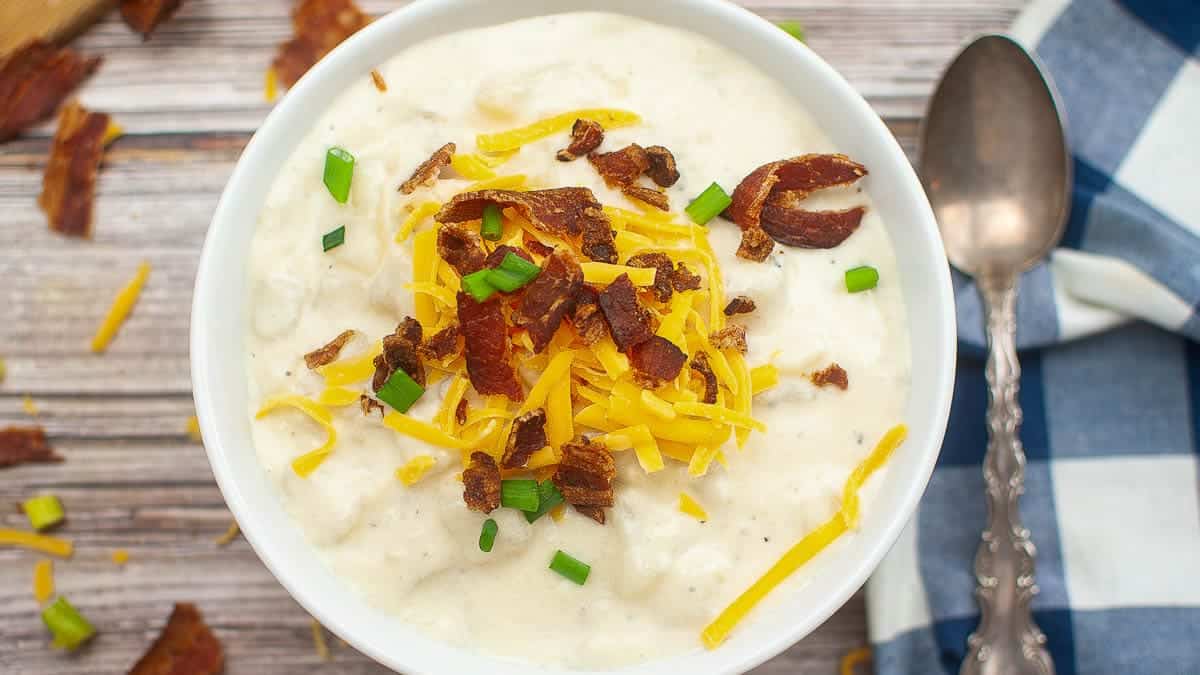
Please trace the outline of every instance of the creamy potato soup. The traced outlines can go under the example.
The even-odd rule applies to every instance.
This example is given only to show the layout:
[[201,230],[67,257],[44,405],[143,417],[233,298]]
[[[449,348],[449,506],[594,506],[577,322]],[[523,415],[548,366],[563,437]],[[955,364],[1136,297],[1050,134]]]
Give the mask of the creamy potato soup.
[[801,539],[811,552],[853,526],[854,468],[878,469],[880,439],[896,440],[909,390],[910,346],[896,264],[885,227],[871,206],[871,170],[843,157],[794,97],[734,53],[700,36],[622,16],[593,13],[550,16],[453,34],[408,47],[378,67],[386,92],[365,75],[329,103],[278,175],[260,214],[251,257],[247,365],[256,453],[290,513],[328,565],[368,601],[439,640],[507,657],[575,668],[613,667],[715,645],[747,607],[734,601]]

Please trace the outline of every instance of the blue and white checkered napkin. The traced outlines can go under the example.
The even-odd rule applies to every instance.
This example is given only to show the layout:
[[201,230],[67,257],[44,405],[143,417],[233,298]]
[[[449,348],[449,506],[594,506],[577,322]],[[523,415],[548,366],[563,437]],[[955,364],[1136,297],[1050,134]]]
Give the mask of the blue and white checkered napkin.
[[[1200,675],[1200,343],[1200,127],[1200,1],[1039,0],[1021,16],[1011,32],[1035,51],[1053,75],[1065,104],[1076,172],[1073,211],[1065,241],[1050,261],[1027,274],[1020,287],[1018,341],[1022,348],[1023,439],[1029,460],[1022,511],[1038,549],[1035,618],[1046,635],[1060,675]],[[983,337],[980,302],[968,279],[956,277],[961,348],[953,407],[944,449],[918,513],[867,587],[870,627],[878,675],[929,675],[958,672],[967,637],[978,623],[972,563],[986,515],[980,466],[986,445]]]

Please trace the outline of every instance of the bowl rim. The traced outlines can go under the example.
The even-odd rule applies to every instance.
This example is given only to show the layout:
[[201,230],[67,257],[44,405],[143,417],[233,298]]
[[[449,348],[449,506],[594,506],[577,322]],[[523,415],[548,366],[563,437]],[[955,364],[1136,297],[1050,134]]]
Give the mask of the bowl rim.
[[[729,49],[735,46],[721,35],[744,33],[773,54],[783,55],[837,99],[836,105],[885,156],[895,189],[912,217],[909,227],[927,262],[946,261],[934,216],[912,166],[886,125],[845,79],[806,46],[748,10],[723,0],[516,0],[488,5],[492,0],[419,0],[381,17],[336,48],[304,76],[271,111],[243,151],[220,197],[205,241],[196,276],[190,341],[194,398],[208,457],[219,488],[253,550],[290,595],[323,625],[378,662],[411,675],[457,672],[464,667],[500,674],[543,675],[586,672],[536,666],[425,640],[409,626],[402,636],[371,629],[362,600],[335,601],[304,580],[317,568],[288,558],[289,545],[262,519],[279,519],[253,509],[264,498],[232,464],[232,448],[254,448],[230,416],[219,413],[221,355],[215,353],[231,292],[243,270],[230,269],[223,243],[239,223],[258,214],[245,215],[244,203],[264,200],[249,194],[252,174],[284,146],[288,155],[300,139],[287,130],[301,118],[314,119],[305,109],[326,109],[322,90],[345,85],[329,83],[349,74],[365,74],[370,68],[362,59],[370,52],[398,51],[388,43],[395,34],[438,23],[448,17],[503,15],[511,19],[584,10],[614,12],[703,33]],[[907,452],[915,454],[911,480],[900,487],[891,515],[864,518],[862,552],[833,582],[821,605],[759,637],[732,639],[719,650],[669,657],[620,669],[624,673],[648,673],[683,668],[698,673],[740,673],[767,661],[811,632],[845,604],[882,560],[914,513],[932,473],[947,424],[952,396],[957,344],[953,296],[948,264],[933,264],[922,284],[923,300],[933,306],[932,343],[921,347],[943,356],[934,359],[928,413],[917,438],[909,437]],[[682,20],[668,21],[654,16],[676,13]],[[433,29],[424,39],[454,31]],[[455,30],[483,25],[477,20]],[[269,498],[280,502],[274,488]],[[843,537],[834,548],[845,546]]]

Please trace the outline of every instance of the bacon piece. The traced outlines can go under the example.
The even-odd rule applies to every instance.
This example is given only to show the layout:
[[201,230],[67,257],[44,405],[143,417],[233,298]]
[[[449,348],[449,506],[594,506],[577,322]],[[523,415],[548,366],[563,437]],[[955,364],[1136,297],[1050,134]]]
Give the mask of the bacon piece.
[[513,469],[524,467],[533,453],[541,449],[547,445],[545,426],[547,419],[545,411],[540,408],[525,413],[514,420],[512,429],[508,439],[501,463],[502,468]]
[[581,286],[575,297],[575,304],[571,319],[576,331],[586,345],[592,345],[601,340],[610,332],[599,303],[599,292],[593,287],[585,284]]
[[853,183],[868,173],[865,167],[840,154],[809,154],[760,166],[748,175],[734,191],[732,203],[725,213],[726,217],[736,222],[743,231],[743,240],[738,252],[740,257],[761,262],[766,259],[773,247],[773,242],[762,228],[762,217],[766,205],[782,192],[796,193],[787,200],[793,203],[812,191]]
[[614,264],[618,263],[618,253],[615,242],[615,236],[607,217],[601,212],[602,219],[591,219],[583,223],[581,251],[589,260]]
[[514,324],[528,331],[536,353],[542,352],[556,333],[563,319],[573,308],[574,301],[583,285],[583,272],[575,258],[567,250],[556,251],[544,261],[540,274],[527,286],[513,317]]
[[448,357],[460,351],[460,332],[458,324],[454,323],[447,326],[433,336],[423,342],[420,347],[420,355],[429,360],[443,361]]
[[572,505],[576,511],[602,525],[606,524],[606,514],[603,507],[595,506]]
[[614,341],[620,351],[626,352],[634,346],[651,338],[654,332],[652,315],[639,303],[636,289],[626,274],[621,274],[606,288],[599,295],[599,303],[613,336]]
[[314,65],[340,43],[370,23],[370,17],[363,13],[352,0],[302,0],[293,12],[292,18],[294,37],[280,46],[271,66],[281,82],[290,88]]
[[523,242],[525,249],[538,256],[545,257],[550,255],[555,251],[554,247],[543,243],[531,236],[526,232],[523,238]]
[[667,303],[671,300],[673,293],[673,276],[675,271],[672,261],[664,252],[646,252],[631,256],[626,262],[627,266],[642,268],[653,268],[657,270],[655,276],[654,283],[651,289],[659,302]]
[[53,463],[62,462],[63,458],[54,451],[48,444],[44,430],[40,427],[8,427],[0,431],[0,468],[26,463]]
[[217,675],[222,672],[224,661],[222,645],[204,621],[198,609],[191,603],[177,603],[161,633],[149,649],[129,671],[129,675]]
[[87,238],[91,236],[95,184],[104,149],[104,139],[111,120],[107,114],[89,112],[73,100],[63,108],[43,178],[43,189],[38,201],[40,207],[46,213],[50,229],[68,236]]
[[440,223],[458,223],[481,219],[484,208],[489,204],[496,204],[502,207],[515,209],[536,228],[549,234],[577,236],[586,230],[589,224],[601,223],[611,231],[611,225],[591,190],[577,187],[570,187],[524,192],[508,190],[484,190],[459,194],[452,198],[434,218]]
[[501,496],[501,476],[500,471],[493,457],[485,452],[472,452],[470,466],[463,472],[464,500],[469,509],[485,513],[489,513],[500,506]]
[[687,355],[677,346],[668,339],[656,335],[643,342],[632,347],[629,352],[629,359],[640,385],[647,389],[653,389],[675,379],[687,362]]
[[606,153],[592,153],[587,156],[589,160],[601,176],[610,187],[619,188],[633,185],[638,179],[651,165],[651,161],[646,149],[635,143],[619,150]]
[[426,383],[426,375],[424,365],[420,358],[420,350],[423,334],[421,324],[410,317],[405,317],[394,333],[383,338],[383,352],[374,359],[375,371],[372,383],[373,390],[378,392],[396,370],[402,370],[418,384],[424,387]]
[[756,309],[756,305],[752,298],[745,296],[737,296],[728,302],[724,310],[725,316],[733,316],[739,314],[753,313]]
[[354,338],[357,333],[353,330],[345,330],[327,344],[305,355],[304,359],[308,368],[311,370],[326,365],[335,361],[339,356],[341,351],[350,340]]
[[710,339],[714,347],[721,350],[732,349],[737,351],[742,354],[746,353],[748,348],[746,338],[746,331],[745,327],[735,324],[730,324],[724,328],[711,334]]
[[594,507],[611,507],[614,503],[613,482],[616,476],[615,462],[612,455],[605,446],[599,443],[584,440],[564,443],[562,447],[562,458],[552,478],[553,482],[563,496],[565,501],[575,506]]
[[482,303],[475,301],[469,294],[459,291],[457,298],[457,311],[460,327],[465,339],[465,353],[468,376],[476,391],[482,395],[504,395],[514,401],[524,400],[524,391],[511,361],[507,327],[499,298],[494,298]]
[[380,93],[386,93],[388,89],[387,84],[382,74],[376,69],[372,69],[370,72],[370,76],[375,87]]
[[121,0],[120,11],[123,19],[128,26],[135,31],[142,34],[144,39],[148,39],[151,33],[163,22],[170,18],[178,9],[182,3],[182,0]]
[[673,289],[677,292],[681,292],[689,290],[698,290],[701,286],[701,277],[692,273],[685,263],[679,261],[671,277],[671,282]]
[[101,57],[84,58],[69,48],[58,48],[40,40],[33,40],[0,61],[0,143],[8,141],[35,124],[50,117],[64,100],[86,79],[95,71],[101,62]]
[[645,172],[657,185],[666,188],[672,187],[680,178],[675,159],[669,149],[656,145],[645,148],[651,165]]
[[773,239],[782,244],[795,247],[817,249],[836,248],[858,229],[865,214],[865,207],[859,207],[838,211],[805,211],[793,205],[804,197],[796,198],[794,192],[787,192],[783,198],[772,197],[762,212],[761,228]]
[[478,233],[457,225],[445,225],[438,230],[437,241],[437,248],[439,256],[449,264],[462,276],[481,270],[486,266],[487,257],[482,238]]
[[704,380],[704,392],[701,401],[707,404],[716,404],[718,397],[718,380],[712,368],[706,353],[702,352],[697,352],[692,358],[689,365],[691,369],[699,375]]
[[579,157],[587,155],[598,148],[604,139],[604,129],[599,123],[592,120],[578,119],[574,123],[571,132],[571,142],[567,148],[558,151],[557,160],[564,162],[573,161]]
[[436,181],[442,168],[450,164],[456,150],[456,145],[452,142],[447,143],[437,150],[415,170],[411,177],[400,186],[399,191],[404,194],[411,194],[418,188],[432,186]]
[[494,268],[499,266],[501,262],[505,259],[508,253],[512,253],[531,263],[535,262],[530,254],[526,251],[520,248],[506,245],[500,245],[488,255],[485,260],[484,267],[489,268]]
[[369,416],[372,411],[377,410],[382,418],[385,414],[385,409],[383,404],[371,397],[364,395],[360,395],[360,408],[365,416]]
[[633,185],[623,187],[622,193],[628,197],[638,200],[663,211],[670,211],[670,206],[669,199],[666,193],[654,189]]
[[464,398],[459,401],[455,411],[455,420],[460,426],[465,425],[468,419],[469,404],[468,400]]
[[813,384],[818,387],[829,386],[834,386],[842,390],[848,389],[848,374],[838,363],[832,363],[824,369],[811,375],[810,378]]

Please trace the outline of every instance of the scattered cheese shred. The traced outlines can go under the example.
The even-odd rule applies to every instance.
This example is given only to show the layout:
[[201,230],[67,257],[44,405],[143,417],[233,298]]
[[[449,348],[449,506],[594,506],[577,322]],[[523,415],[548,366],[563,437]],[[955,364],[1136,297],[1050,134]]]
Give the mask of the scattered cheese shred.
[[73,545],[70,540],[24,531],[0,528],[0,545],[11,545],[38,551],[64,558],[71,557],[73,550]]
[[622,376],[630,370],[630,366],[627,356],[619,352],[611,337],[606,336],[592,346],[590,350],[604,369],[609,378],[616,379]]
[[567,350],[555,355],[540,375],[537,381],[530,390],[519,410],[518,415],[543,407],[553,387],[561,380],[569,380],[569,374],[575,355],[575,351]]
[[437,427],[395,411],[391,411],[384,416],[383,424],[393,430],[438,447],[464,450],[472,447],[471,441],[464,439],[455,438]]
[[653,268],[642,268],[598,262],[585,262],[581,264],[584,275],[584,279],[587,283],[606,285],[610,284],[622,274],[627,274],[634,286],[645,287],[653,286],[657,271]]
[[617,427],[608,421],[605,405],[593,404],[584,408],[574,416],[574,420],[575,424],[600,431],[610,431]]
[[[734,391],[734,406],[737,414],[751,420],[752,406],[752,383],[749,371],[743,356],[735,351],[729,349],[727,359],[735,377],[736,387]],[[751,428],[765,434],[765,427],[738,425],[739,427],[735,432],[739,449],[744,448]]]
[[203,442],[198,416],[194,415],[187,420],[185,429],[190,439],[196,442]]
[[690,445],[719,445],[725,442],[731,434],[730,426],[706,420],[690,419],[662,420],[643,412],[633,403],[622,400],[621,405],[610,406],[607,412],[608,421],[623,426],[634,426],[646,423],[654,437]]
[[432,298],[446,308],[455,308],[457,305],[455,294],[445,286],[428,282],[416,282],[404,285],[406,289],[411,290],[416,294],[425,294]]
[[698,446],[690,459],[688,469],[689,475],[693,477],[702,477],[706,475],[713,459],[717,454],[719,449],[716,445],[710,446]]
[[276,72],[273,68],[268,68],[264,77],[264,100],[269,103],[273,102],[277,99],[278,80]]
[[571,377],[562,377],[552,388],[545,406],[547,417],[546,431],[549,444],[552,448],[557,449],[574,438],[573,409],[571,392],[572,386]]
[[681,401],[674,404],[674,408],[681,414],[713,420],[733,425],[740,428],[752,429],[764,433],[766,432],[766,425],[740,411],[731,409],[714,404],[709,404],[694,402]]
[[688,464],[694,455],[696,450],[695,446],[659,439],[658,441],[659,447],[663,455],[670,458],[683,463]]
[[699,521],[704,522],[708,520],[709,516],[703,507],[693,498],[687,494],[681,492],[679,496],[679,511],[682,513],[692,517]]
[[5,362],[3,358],[0,358],[0,382],[3,382],[7,374],[7,370]]
[[646,473],[652,473],[662,470],[665,466],[655,438],[648,425],[641,424],[609,432],[598,439],[611,451],[621,451],[632,448],[637,456],[639,463]]
[[633,227],[657,235],[664,235],[680,237],[691,237],[695,231],[702,230],[696,226],[688,224],[672,223],[670,214],[664,214],[666,218],[653,217],[646,214],[610,206],[604,206],[603,210],[612,220],[621,222],[628,227]]
[[102,145],[107,146],[109,145],[124,134],[124,128],[114,120],[110,120],[104,135],[101,140]]
[[642,122],[636,113],[615,109],[580,109],[566,112],[534,123],[527,126],[493,134],[479,134],[476,139],[476,145],[482,152],[495,153],[515,150],[528,143],[568,130],[578,118],[594,121],[609,129],[631,126]]
[[315,651],[319,660],[327,663],[330,659],[330,652],[324,634],[324,630],[320,623],[314,618],[310,618],[310,627]]
[[470,381],[462,375],[456,375],[450,384],[434,421],[448,434],[453,435],[458,428],[457,417],[456,418],[458,407],[466,393]]
[[753,395],[758,395],[778,385],[779,381],[779,371],[777,367],[772,364],[767,364],[750,369],[750,378]]
[[456,154],[452,157],[451,165],[458,174],[464,178],[475,181],[484,180],[494,178],[497,174],[488,164],[484,162],[480,155],[472,154]]
[[534,470],[558,464],[560,460],[559,456],[552,447],[544,447],[533,453],[527,462],[525,469],[530,470]]
[[395,239],[395,243],[403,243],[410,235],[420,223],[436,214],[443,207],[439,202],[429,201],[420,204],[410,213],[402,223],[396,234]]
[[562,503],[550,510],[550,515],[555,522],[561,522],[565,516],[565,507]]
[[27,395],[23,397],[22,406],[23,411],[29,416],[36,417],[40,414],[40,410],[36,403],[31,396]]
[[114,564],[121,566],[127,564],[130,558],[129,552],[123,549],[116,549],[111,553],[110,557]]
[[701,638],[707,649],[714,649],[722,643],[737,624],[769,593],[841,535],[850,529],[850,524],[856,522],[858,502],[857,491],[869,476],[882,465],[908,434],[905,425],[898,425],[886,433],[871,453],[854,471],[846,481],[842,508],[827,521],[804,537],[788,551],[760,578],[718,615],[701,633]]
[[455,294],[461,289],[461,280],[453,268],[446,264],[438,264],[436,275],[438,280]]
[[222,547],[226,546],[239,536],[240,532],[240,528],[236,520],[232,520],[225,533],[216,538],[213,542]]
[[341,360],[318,368],[317,372],[323,376],[328,386],[339,386],[358,382],[371,378],[375,371],[374,360],[382,351],[382,341],[377,341],[363,354],[359,356]]
[[337,434],[332,422],[332,416],[329,410],[317,402],[302,396],[289,394],[268,399],[256,415],[256,419],[260,419],[277,410],[284,408],[293,408],[302,412],[323,427],[327,433],[327,439],[321,446],[293,460],[292,467],[296,474],[302,477],[307,477],[318,468],[332,451],[337,439]]
[[329,407],[345,407],[359,402],[360,398],[360,393],[343,387],[329,387],[320,394],[317,401],[321,405]]
[[55,587],[53,572],[53,562],[49,559],[40,559],[35,563],[33,581],[33,593],[36,600],[39,604],[45,603],[54,595]]
[[[435,282],[435,266],[439,259],[437,251],[437,229],[431,229],[415,234],[413,244],[413,282]],[[437,324],[437,312],[431,297],[423,294],[415,294],[415,309],[416,319],[426,331],[432,331]]]
[[856,666],[868,663],[872,660],[872,649],[868,646],[863,646],[850,651],[844,655],[840,664],[840,675],[854,675]]
[[640,402],[642,407],[653,415],[665,420],[671,420],[677,417],[676,411],[672,404],[664,400],[658,396],[651,390],[642,390],[640,397]]
[[693,293],[677,293],[672,296],[669,311],[660,324],[656,334],[668,340],[686,352],[687,346],[684,336],[684,331],[687,319],[692,310],[693,300]]
[[468,186],[463,192],[472,192],[491,189],[498,190],[524,190],[527,185],[527,177],[522,174],[514,174],[512,175],[504,175],[484,180],[479,181]]
[[420,455],[411,459],[404,465],[396,470],[396,477],[406,486],[412,486],[419,482],[437,463],[437,459],[429,455]]
[[620,261],[625,261],[640,250],[654,247],[653,240],[643,235],[625,230],[618,230],[615,234],[615,243]]
[[135,275],[116,296],[106,316],[97,331],[91,342],[91,352],[98,353],[105,351],[120,327],[130,314],[147,280],[151,270],[149,262],[142,262]]

